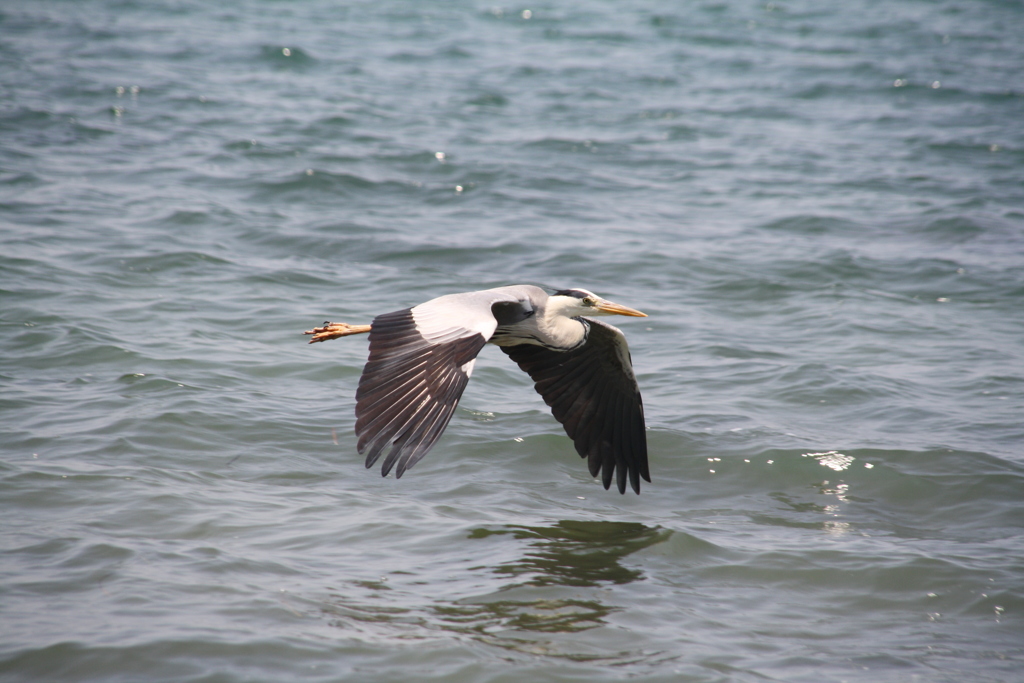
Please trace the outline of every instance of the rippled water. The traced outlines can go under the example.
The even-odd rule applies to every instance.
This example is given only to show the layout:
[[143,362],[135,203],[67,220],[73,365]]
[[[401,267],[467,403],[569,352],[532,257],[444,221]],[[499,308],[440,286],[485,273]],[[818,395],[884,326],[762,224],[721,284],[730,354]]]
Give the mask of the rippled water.
[[[0,500],[0,680],[237,681],[1021,681],[1024,664],[1024,57],[1020,3],[596,2],[512,6],[489,3],[152,2],[7,2],[0,11]],[[359,337],[309,347],[300,332],[328,319],[356,323],[442,294],[516,283],[585,287],[651,315],[622,321],[645,398],[653,480],[638,497],[602,490],[520,371],[495,349],[485,349],[460,409],[437,448],[400,481],[364,469],[353,439],[354,392],[367,347]]]

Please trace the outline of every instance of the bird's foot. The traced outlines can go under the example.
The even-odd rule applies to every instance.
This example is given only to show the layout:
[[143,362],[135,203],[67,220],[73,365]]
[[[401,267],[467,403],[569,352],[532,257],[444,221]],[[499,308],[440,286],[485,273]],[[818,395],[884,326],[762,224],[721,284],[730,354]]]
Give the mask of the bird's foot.
[[311,330],[303,331],[307,335],[313,335],[309,343],[321,342],[332,339],[341,337],[370,332],[372,326],[368,325],[350,325],[346,323],[337,323],[325,322],[322,327],[317,327]]

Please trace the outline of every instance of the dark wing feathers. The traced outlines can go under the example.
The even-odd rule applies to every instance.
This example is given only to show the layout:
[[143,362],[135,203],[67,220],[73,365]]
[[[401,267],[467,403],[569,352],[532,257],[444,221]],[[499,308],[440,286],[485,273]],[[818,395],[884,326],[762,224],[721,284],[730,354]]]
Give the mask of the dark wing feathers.
[[604,488],[609,488],[615,473],[618,490],[624,494],[627,480],[635,492],[640,493],[640,478],[650,481],[642,401],[629,358],[628,347],[620,331],[599,321],[586,319],[589,329],[586,341],[572,350],[560,351],[529,344],[500,347],[534,380],[536,389],[550,407],[554,416],[564,427],[580,455],[587,459],[590,472],[595,477],[600,472]]
[[366,467],[371,467],[387,447],[391,447],[382,467],[382,474],[387,475],[397,463],[396,476],[400,477],[431,449],[449,422],[469,379],[467,364],[473,361],[486,342],[483,335],[471,330],[458,330],[433,340],[426,339],[417,328],[410,308],[376,317],[371,326],[369,359],[362,374],[356,396],[358,451],[366,454]]

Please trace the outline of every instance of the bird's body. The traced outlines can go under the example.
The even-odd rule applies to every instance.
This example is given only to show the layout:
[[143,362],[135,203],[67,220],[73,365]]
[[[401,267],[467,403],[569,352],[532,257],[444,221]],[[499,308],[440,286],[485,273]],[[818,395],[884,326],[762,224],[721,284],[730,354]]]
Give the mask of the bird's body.
[[477,354],[488,343],[497,345],[531,376],[537,389],[587,462],[592,476],[602,475],[603,485],[608,489],[615,473],[619,490],[624,493],[627,479],[638,494],[640,476],[650,482],[642,403],[624,335],[616,328],[585,316],[615,314],[644,317],[640,312],[605,300],[583,289],[563,290],[552,295],[533,285],[520,285],[442,296],[413,307],[377,316],[369,327],[329,323],[306,333],[314,335],[310,343],[369,331],[370,351],[356,394],[358,448],[369,468],[389,448],[381,470],[385,476],[395,467],[398,478],[432,448],[448,424],[471,375]]

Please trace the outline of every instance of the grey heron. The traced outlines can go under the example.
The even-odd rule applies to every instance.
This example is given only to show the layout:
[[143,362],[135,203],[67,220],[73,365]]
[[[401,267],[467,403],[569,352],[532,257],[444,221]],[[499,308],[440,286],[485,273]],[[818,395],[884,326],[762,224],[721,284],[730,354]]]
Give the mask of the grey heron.
[[377,316],[369,326],[330,322],[307,332],[311,343],[369,332],[369,357],[359,381],[356,396],[357,452],[365,453],[367,469],[390,447],[381,469],[384,477],[394,468],[398,478],[431,450],[449,423],[471,375],[477,356],[487,342],[498,346],[533,379],[535,387],[587,463],[592,477],[600,473],[604,488],[609,489],[614,474],[620,493],[625,493],[627,479],[636,493],[640,493],[640,476],[650,482],[642,401],[625,337],[620,330],[592,317],[612,315],[647,317],[643,312],[606,300],[584,289],[564,289],[549,296],[542,288],[530,285],[520,285],[441,296],[413,307]]

